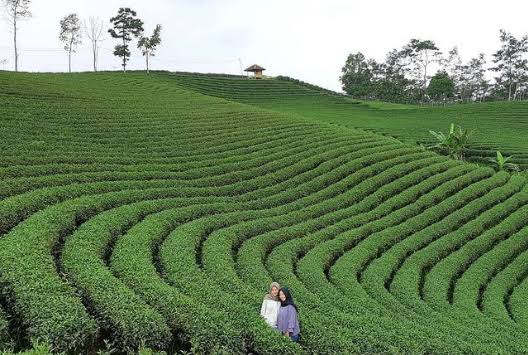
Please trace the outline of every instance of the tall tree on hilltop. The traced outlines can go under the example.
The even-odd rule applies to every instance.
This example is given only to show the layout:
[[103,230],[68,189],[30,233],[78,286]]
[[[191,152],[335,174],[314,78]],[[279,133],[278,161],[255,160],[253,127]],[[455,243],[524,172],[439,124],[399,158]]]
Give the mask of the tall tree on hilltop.
[[85,21],[84,26],[84,30],[86,35],[91,42],[92,46],[93,60],[93,67],[95,73],[97,71],[97,67],[99,46],[98,45],[101,40],[103,34],[104,26],[103,21],[98,18],[94,17],[89,17],[88,21]]
[[498,88],[504,87],[507,92],[508,102],[515,98],[518,86],[522,86],[524,78],[527,76],[528,66],[528,60],[525,58],[528,51],[528,35],[519,39],[504,30],[500,29],[500,34],[501,48],[493,54],[494,58],[493,61],[496,66],[490,69],[500,74],[495,79]]
[[120,39],[122,43],[115,46],[114,55],[122,58],[123,71],[126,72],[126,66],[131,54],[129,47],[129,44],[133,36],[137,38],[141,35],[144,30],[143,27],[143,21],[138,18],[136,12],[129,8],[119,8],[118,15],[110,19],[110,22],[115,26],[108,31],[113,38]]
[[71,61],[72,53],[75,53],[77,46],[82,43],[81,23],[79,18],[77,14],[73,13],[66,16],[60,21],[60,32],[59,37],[60,41],[64,43],[64,49],[68,52],[69,66],[69,71],[71,74]]
[[19,60],[17,37],[18,25],[19,21],[32,16],[30,9],[31,0],[1,0],[1,3],[5,10],[7,17],[8,21],[11,23],[13,32],[14,51],[15,63],[15,71],[18,71],[18,58]]
[[365,57],[360,51],[356,53],[353,53],[348,56],[345,64],[341,71],[342,71],[342,75],[340,79],[343,86],[343,90],[348,94],[354,97],[358,98],[367,96],[369,90],[371,74],[368,63]]
[[146,59],[146,68],[148,74],[149,72],[149,60],[150,56],[154,56],[158,45],[161,43],[161,25],[158,24],[155,29],[151,37],[147,37],[141,36],[138,42],[138,46],[141,50]]

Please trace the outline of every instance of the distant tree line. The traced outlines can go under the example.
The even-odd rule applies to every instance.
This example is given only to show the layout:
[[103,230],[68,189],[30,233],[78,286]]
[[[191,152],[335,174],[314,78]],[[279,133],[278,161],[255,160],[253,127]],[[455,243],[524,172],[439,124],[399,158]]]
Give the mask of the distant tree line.
[[[492,62],[493,66],[486,68],[485,54],[481,54],[464,64],[456,46],[444,55],[432,40],[412,39],[400,49],[393,49],[387,54],[384,63],[366,57],[360,52],[350,54],[343,67],[340,79],[345,92],[355,98],[378,100],[402,103],[428,103],[469,102],[489,100],[524,100],[528,98],[528,36],[517,38],[504,30],[500,30],[501,47],[493,54]],[[487,79],[488,70],[495,74],[493,81]],[[438,68],[436,73],[430,77],[431,66]]]
[[[137,17],[137,13],[129,8],[120,8],[117,15],[110,19],[112,26],[108,31],[111,37],[119,41],[114,50],[114,55],[121,59],[123,71],[126,71],[127,64],[131,56],[130,43],[134,38],[138,39],[137,46],[141,51],[146,61],[146,71],[149,72],[150,58],[154,56],[157,49],[161,42],[161,25],[156,25],[152,35],[148,37],[144,36],[143,21]],[[82,43],[84,33],[90,41],[92,46],[93,62],[93,70],[97,71],[99,44],[103,38],[104,22],[98,18],[92,17],[83,23],[77,13],[72,13],[63,17],[60,21],[59,39],[68,55],[68,72],[72,71],[72,54],[76,52],[78,46]],[[18,71],[19,57],[17,36],[20,22],[32,16],[30,9],[31,0],[0,0],[0,4],[4,7],[6,17],[12,27],[15,65],[15,71]],[[4,66],[7,61],[1,61]]]

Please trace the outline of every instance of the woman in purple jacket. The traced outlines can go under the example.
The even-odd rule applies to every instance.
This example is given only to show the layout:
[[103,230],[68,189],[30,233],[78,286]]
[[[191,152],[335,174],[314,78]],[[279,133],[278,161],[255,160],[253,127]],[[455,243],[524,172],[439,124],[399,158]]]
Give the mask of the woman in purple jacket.
[[282,334],[289,337],[292,341],[297,342],[299,341],[300,330],[298,318],[298,312],[297,307],[294,303],[291,295],[288,288],[282,288],[279,292],[279,299],[281,303],[278,314],[277,325]]

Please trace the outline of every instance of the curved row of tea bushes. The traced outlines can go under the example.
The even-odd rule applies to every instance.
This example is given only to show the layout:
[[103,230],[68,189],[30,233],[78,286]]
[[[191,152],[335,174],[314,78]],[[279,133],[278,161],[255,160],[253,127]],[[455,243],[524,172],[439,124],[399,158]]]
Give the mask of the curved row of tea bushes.
[[[183,250],[182,251],[181,247],[177,250],[179,256],[177,256],[175,257],[172,253],[171,255],[171,259],[176,260],[182,261],[188,259],[188,255],[189,256],[193,254],[189,251]],[[187,243],[181,243],[181,242],[177,244],[180,246],[182,245],[183,244],[189,244]],[[222,216],[221,218],[222,222],[225,218],[225,216]],[[185,269],[189,267],[189,265],[182,267]],[[189,262],[192,262],[193,259],[189,259]],[[237,218],[240,218],[242,216],[237,216]]]
[[[81,251],[87,248],[98,248],[95,250],[100,250],[96,254],[102,254],[109,239],[112,232],[108,231],[101,230],[100,234],[102,239],[97,239],[102,243],[97,246],[93,244],[93,242],[86,238],[81,238],[77,237],[77,233],[74,234],[75,238],[73,238],[66,243],[66,255],[68,259],[64,262],[67,269],[73,262],[75,270],[69,272],[73,274],[74,278],[77,273],[85,273],[88,279],[88,284],[96,287],[95,290],[96,291],[100,288],[95,281],[99,280],[94,275],[94,271],[97,270],[97,258],[94,258],[95,266],[88,269],[85,264],[76,265],[77,256],[79,255],[77,251]],[[107,309],[111,309],[116,306],[112,298],[105,300],[105,293],[102,294],[103,299],[102,302],[108,305]],[[114,323],[119,323],[121,316],[118,315],[113,318],[115,318]],[[294,177],[299,176],[298,172],[292,171],[290,177]],[[93,225],[98,228],[102,227],[97,224]],[[270,194],[270,189],[267,189],[266,193]],[[134,324],[135,320],[131,320],[130,324]],[[155,206],[159,203],[156,202],[151,204]],[[322,155],[328,158],[327,153]],[[139,213],[142,211],[140,209],[135,213]],[[112,218],[112,223],[116,222]],[[103,273],[105,272],[102,268],[101,271]],[[119,310],[119,306],[115,309]],[[305,163],[301,159],[300,163],[301,162]],[[278,181],[275,178],[274,181]],[[125,209],[128,206],[124,206]],[[93,234],[93,232],[87,232]],[[80,245],[79,243],[85,243]],[[326,162],[331,162],[327,160]],[[81,252],[81,256],[83,255]]]
[[[523,324],[527,324],[528,315],[526,314],[525,299],[522,293],[523,286],[521,286],[527,275],[528,258],[528,253],[523,252],[513,259],[507,266],[491,279],[481,295],[481,306],[482,312],[493,317],[503,321],[507,321],[512,320]],[[515,289],[517,297],[514,302],[511,297]]]
[[[284,264],[290,263],[289,259],[291,258],[289,255],[291,249],[286,247],[288,243],[285,243],[285,248],[276,248],[270,255],[268,261],[269,265],[273,268],[274,272],[283,277],[287,277],[284,275],[284,271],[279,271],[283,269],[289,270],[292,268]],[[296,240],[292,240],[290,244],[291,246],[297,249],[301,247],[301,244]],[[295,280],[289,279],[288,280],[289,284]],[[312,242],[312,244],[316,245],[317,241],[316,242]],[[302,287],[299,285],[295,287]]]
[[[177,258],[172,258],[176,260],[181,260],[181,258],[179,257]],[[184,252],[182,254],[188,255],[188,253]],[[185,243],[179,243],[180,245]],[[216,280],[217,278],[218,277],[213,278]],[[183,258],[183,255],[182,256]]]

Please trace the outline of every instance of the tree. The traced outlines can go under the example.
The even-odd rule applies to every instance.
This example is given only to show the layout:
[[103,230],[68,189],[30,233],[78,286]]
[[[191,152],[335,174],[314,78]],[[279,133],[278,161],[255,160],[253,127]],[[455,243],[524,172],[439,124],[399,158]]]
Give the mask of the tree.
[[486,65],[485,55],[481,53],[476,57],[472,58],[468,63],[461,66],[461,70],[458,85],[455,86],[455,92],[460,98],[469,102],[472,100],[481,102],[488,92],[488,81],[486,78],[486,74],[485,63]]
[[406,78],[405,74],[409,69],[408,58],[402,55],[402,51],[393,50],[387,54],[386,62],[378,62],[373,59],[368,59],[361,53],[354,53],[349,55],[342,71],[341,81],[345,92],[353,97],[362,98],[375,99],[392,102],[413,102],[414,91],[414,83]]
[[435,101],[444,101],[448,98],[452,98],[454,91],[454,82],[445,71],[440,71],[434,75],[431,79],[427,89],[427,94]]
[[8,20],[11,23],[13,31],[14,52],[15,62],[15,71],[18,71],[18,60],[19,56],[18,52],[17,39],[18,22],[24,19],[32,16],[30,9],[31,0],[1,0],[2,4],[5,9]]
[[454,86],[454,96],[461,97],[461,89],[464,82],[464,66],[460,55],[457,47],[453,47],[447,54],[447,57],[442,60],[442,66],[443,70],[447,73],[453,82]]
[[508,100],[510,102],[517,91],[517,87],[522,84],[523,78],[527,76],[528,66],[528,60],[524,57],[528,50],[528,36],[525,36],[520,39],[518,39],[511,34],[501,29],[500,34],[501,48],[493,54],[494,57],[493,62],[497,65],[490,69],[499,73],[499,77],[495,78],[499,88],[503,86],[506,88]]
[[160,35],[161,31],[161,25],[158,24],[155,29],[151,37],[147,37],[141,36],[138,42],[138,46],[142,51],[143,54],[146,58],[146,65],[147,73],[149,73],[149,57],[154,56],[158,45],[161,43],[161,39]]
[[394,49],[387,54],[384,66],[384,79],[378,83],[377,87],[380,91],[379,96],[380,99],[393,102],[401,102],[406,103],[413,102],[414,90],[414,81],[407,77],[410,70],[410,64],[409,60],[403,51]]
[[84,23],[84,30],[87,37],[88,37],[92,44],[93,60],[93,64],[94,72],[97,72],[97,68],[98,54],[99,49],[98,44],[101,40],[103,32],[104,26],[103,21],[98,18],[94,17],[89,17],[88,21]]
[[402,55],[410,60],[410,64],[412,65],[411,73],[416,76],[421,83],[424,91],[426,91],[428,79],[428,68],[431,63],[441,61],[441,53],[435,43],[430,40],[411,39],[409,43],[405,45],[402,51]]
[[368,63],[365,57],[360,51],[349,55],[343,68],[342,69],[342,75],[340,78],[344,91],[353,97],[366,97],[369,92],[370,81],[371,75]]
[[81,26],[80,20],[77,14],[73,13],[64,17],[60,22],[60,32],[59,37],[60,41],[64,43],[64,49],[68,52],[69,64],[69,71],[71,74],[71,59],[72,53],[75,53],[77,46],[82,43],[82,39]]
[[486,65],[485,55],[482,53],[476,57],[471,59],[466,67],[466,78],[470,96],[471,97],[478,101],[482,101],[487,92],[488,88],[488,81],[486,78],[486,70],[484,66]]
[[137,13],[129,8],[120,8],[117,15],[109,20],[113,24],[114,28],[107,30],[113,38],[120,39],[123,43],[115,46],[114,55],[122,58],[123,71],[126,72],[126,66],[131,54],[129,48],[129,44],[133,36],[137,38],[141,35],[144,30],[143,27],[143,21],[137,18]]

